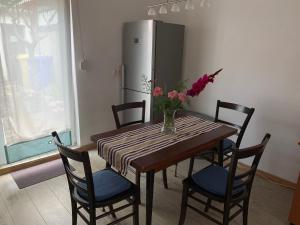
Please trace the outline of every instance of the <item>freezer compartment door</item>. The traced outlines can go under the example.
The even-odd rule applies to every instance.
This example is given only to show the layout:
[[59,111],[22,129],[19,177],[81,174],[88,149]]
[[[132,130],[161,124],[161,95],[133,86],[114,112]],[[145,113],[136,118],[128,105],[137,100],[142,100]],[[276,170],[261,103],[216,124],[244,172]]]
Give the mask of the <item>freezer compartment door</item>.
[[145,80],[148,81],[152,79],[153,75],[154,51],[154,32],[155,34],[154,25],[155,21],[151,20],[145,20],[143,21],[125,23],[123,29],[123,43],[122,58],[124,69],[123,87],[128,89],[145,92],[146,91],[143,84]]
[[[130,90],[124,89],[123,90],[123,99],[124,103],[135,102],[143,101],[144,100],[146,101],[145,118],[145,122],[146,122],[150,121],[151,115],[151,95],[149,94],[144,93]],[[137,120],[141,120],[142,118],[142,110],[140,109],[129,109],[131,110],[126,110],[123,112],[122,119],[123,120],[122,123],[126,123]]]
[[184,32],[185,26],[181,25],[158,22],[156,28],[156,40],[155,44],[156,48],[155,63],[155,78],[157,86],[162,86],[167,89],[172,89],[176,87],[182,78],[182,70],[183,54],[184,36]]

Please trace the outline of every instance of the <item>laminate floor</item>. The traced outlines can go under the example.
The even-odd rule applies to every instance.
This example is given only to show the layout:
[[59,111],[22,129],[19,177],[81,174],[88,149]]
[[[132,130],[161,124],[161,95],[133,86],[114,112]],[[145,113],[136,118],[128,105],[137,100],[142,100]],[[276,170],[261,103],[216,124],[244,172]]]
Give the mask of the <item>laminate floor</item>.
[[[19,190],[10,174],[0,177],[0,225],[64,225],[71,224],[71,211],[68,187],[65,175],[61,176],[55,178],[27,188]],[[253,186],[249,214],[249,225],[288,225],[288,215],[293,195],[292,191],[267,181],[256,176]],[[185,161],[179,164],[178,177],[174,177],[174,167],[168,168],[168,176],[169,190],[164,190],[161,173],[156,173],[155,186],[153,216],[153,225],[174,225],[178,224],[181,199],[181,181],[187,175],[188,162]],[[211,225],[213,223],[189,209],[185,225]],[[94,171],[104,168],[105,162],[98,157],[95,151],[90,152],[92,167]],[[141,178],[142,192],[142,204],[140,207],[140,224],[145,224],[145,208],[143,203],[145,202],[145,176]],[[195,166],[195,170],[199,169],[205,165],[205,161],[197,160]],[[99,220],[97,224],[102,225],[112,221],[112,218],[108,217],[103,220]],[[242,219],[240,215],[230,224],[235,225],[242,224]],[[81,175],[83,169],[76,163],[71,163]],[[126,225],[132,224],[132,220],[129,219],[119,224]],[[128,178],[134,181],[134,175],[129,173]],[[78,224],[83,225],[83,221],[79,219]],[[117,213],[120,217],[123,213]]]

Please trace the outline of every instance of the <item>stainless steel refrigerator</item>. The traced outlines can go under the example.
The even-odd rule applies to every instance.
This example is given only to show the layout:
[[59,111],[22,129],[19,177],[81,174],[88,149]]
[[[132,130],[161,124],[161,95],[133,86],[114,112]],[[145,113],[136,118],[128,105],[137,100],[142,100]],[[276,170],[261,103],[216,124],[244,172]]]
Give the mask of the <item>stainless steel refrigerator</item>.
[[[182,75],[182,62],[183,54],[184,32],[185,27],[182,25],[166,23],[160,21],[149,20],[125,23],[123,27],[123,51],[122,55],[123,65],[122,88],[122,95],[123,103],[146,100],[146,121],[156,119],[161,116],[155,111],[153,106],[154,104],[151,93],[147,93],[142,83],[146,80],[155,80],[157,84],[166,88],[171,88],[176,86],[181,79]],[[137,110],[131,110],[133,111],[128,111],[123,114],[123,122],[128,122],[133,120],[140,119],[141,112]]]

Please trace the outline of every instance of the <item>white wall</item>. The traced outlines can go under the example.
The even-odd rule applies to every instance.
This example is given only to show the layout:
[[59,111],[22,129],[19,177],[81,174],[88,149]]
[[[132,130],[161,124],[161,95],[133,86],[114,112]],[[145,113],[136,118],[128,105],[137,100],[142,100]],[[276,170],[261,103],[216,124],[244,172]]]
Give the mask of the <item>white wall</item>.
[[[120,100],[119,83],[119,77],[114,70],[118,69],[121,63],[121,35],[122,25],[124,21],[133,21],[147,18],[147,13],[144,1],[130,0],[123,1],[117,0],[101,1],[103,0],[72,0],[75,47],[76,75],[78,102],[79,123],[80,129],[79,133],[81,146],[90,142],[90,136],[94,134],[115,128],[111,107],[112,104],[118,104]],[[78,67],[78,62],[83,58],[81,44],[88,61],[88,71],[84,72],[80,71]],[[81,30],[81,42],[78,22],[80,18]]]
[[[224,68],[224,72],[217,78],[215,83],[203,92],[200,97],[193,98],[191,105],[191,109],[213,115],[217,99],[239,103],[257,108],[250,123],[241,146],[247,146],[258,143],[266,132],[270,132],[272,137],[260,164],[261,169],[276,175],[295,182],[300,168],[300,149],[297,143],[300,138],[300,55],[300,28],[299,24],[300,18],[300,1],[294,0],[254,0],[250,1],[234,0],[214,0],[211,9],[197,7],[195,11],[188,13],[183,17],[169,16],[166,20],[183,22],[187,27],[186,39],[184,76],[192,81],[200,74],[207,72],[213,72],[220,68]],[[200,2],[195,0],[196,4]]]
[[[266,132],[273,134],[271,140],[260,164],[261,169],[294,182],[299,171],[300,159],[300,152],[297,144],[300,132],[300,77],[298,64],[300,57],[300,13],[300,0],[254,0],[250,1],[236,0],[212,0],[212,8],[199,8],[200,0],[195,0],[196,8],[193,12],[186,12],[158,17],[163,20],[186,25],[184,76],[192,81],[201,74],[207,72],[213,72],[221,67],[225,70],[217,79],[215,83],[209,87],[199,97],[192,99],[191,108],[198,111],[213,115],[217,99],[235,102],[257,108],[246,133],[242,146],[246,146],[258,143]],[[110,105],[119,101],[118,77],[112,73],[121,62],[121,28],[123,22],[147,18],[145,6],[152,1],[130,0],[122,1],[118,0],[102,1],[96,0],[80,1],[80,15],[83,34],[82,33],[83,46],[90,64],[88,72],[84,73],[78,71],[77,78],[79,106],[80,134],[82,144],[88,143],[91,134],[111,129],[114,125]],[[80,59],[80,51],[77,46],[76,56]],[[77,42],[79,33],[75,30]]]

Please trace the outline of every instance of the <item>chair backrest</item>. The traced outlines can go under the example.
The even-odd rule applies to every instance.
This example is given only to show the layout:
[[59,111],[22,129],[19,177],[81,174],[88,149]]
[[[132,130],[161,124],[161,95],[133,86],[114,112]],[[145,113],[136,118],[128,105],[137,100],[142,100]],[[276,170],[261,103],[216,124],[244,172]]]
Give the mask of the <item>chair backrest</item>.
[[[249,108],[238,104],[227,102],[223,102],[219,100],[217,102],[215,118],[215,122],[220,122],[228,125],[238,129],[239,130],[237,134],[236,132],[237,137],[236,144],[236,148],[239,148],[244,134],[246,129],[253,114],[255,110],[254,108]],[[246,117],[242,125],[237,124],[219,119],[219,114],[220,108],[223,108],[233,110],[246,114]]]
[[[88,152],[80,152],[69,148],[63,145],[56,131],[51,133],[55,141],[54,142],[58,148],[64,167],[66,173],[70,191],[71,196],[75,197],[76,200],[84,204],[87,204],[87,202],[78,196],[74,196],[74,190],[75,188],[86,196],[89,200],[88,204],[94,204],[95,200],[94,188],[93,181],[92,172]],[[84,179],[75,174],[72,168],[69,163],[69,159],[82,163],[84,169],[84,173],[85,177]]]
[[[116,125],[117,129],[134,124],[140,123],[144,123],[145,121],[145,108],[146,104],[145,100],[141,102],[134,102],[126,103],[119,105],[112,105],[112,109]],[[141,108],[142,110],[141,120],[132,121],[125,123],[121,124],[120,121],[119,117],[118,112],[127,110],[131,109],[135,109],[136,108]]]
[[[249,197],[251,191],[253,180],[255,176],[258,165],[265,148],[271,136],[270,134],[266,134],[262,140],[261,144],[247,148],[243,149],[234,149],[233,154],[231,161],[229,170],[227,186],[227,200],[230,201],[235,198],[234,194],[243,189],[246,196]],[[252,166],[247,170],[237,174],[238,161],[245,158],[253,157]]]

